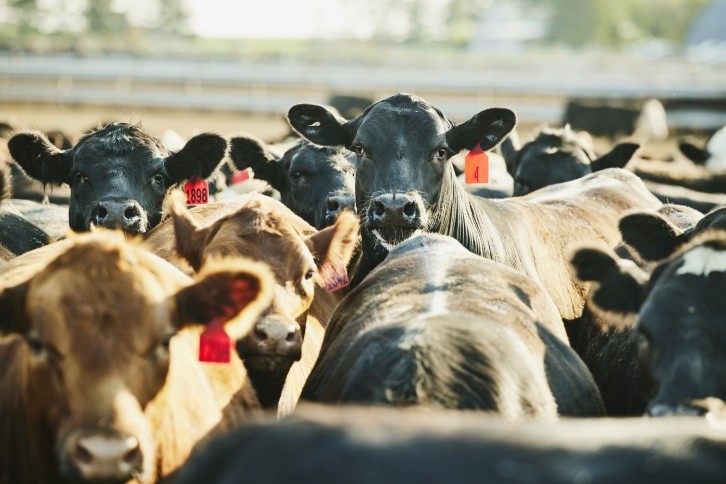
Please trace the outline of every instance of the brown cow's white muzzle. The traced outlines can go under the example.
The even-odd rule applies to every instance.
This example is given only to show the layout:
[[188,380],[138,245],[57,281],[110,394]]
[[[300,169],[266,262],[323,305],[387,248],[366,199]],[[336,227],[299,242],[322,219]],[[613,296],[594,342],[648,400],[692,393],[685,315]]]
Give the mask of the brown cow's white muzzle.
[[138,439],[130,435],[124,435],[112,430],[80,430],[69,435],[64,446],[66,464],[64,473],[85,481],[125,482],[133,478],[138,478],[143,472],[143,454]]
[[292,360],[299,360],[301,356],[302,342],[302,337],[300,328],[296,321],[271,315],[260,319],[246,337],[237,344],[238,353],[242,359],[252,356],[281,357]]

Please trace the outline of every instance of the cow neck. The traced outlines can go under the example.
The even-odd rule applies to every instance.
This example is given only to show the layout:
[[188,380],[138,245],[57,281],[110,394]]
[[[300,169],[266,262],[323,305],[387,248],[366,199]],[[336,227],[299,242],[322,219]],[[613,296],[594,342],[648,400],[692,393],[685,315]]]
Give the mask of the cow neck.
[[471,252],[489,259],[517,268],[522,268],[522,266],[516,244],[506,223],[499,218],[504,218],[501,208],[496,203],[489,200],[473,196],[464,190],[460,183],[456,178],[453,168],[450,164],[444,175],[438,200],[432,209],[432,216],[428,231],[450,236],[457,240]]

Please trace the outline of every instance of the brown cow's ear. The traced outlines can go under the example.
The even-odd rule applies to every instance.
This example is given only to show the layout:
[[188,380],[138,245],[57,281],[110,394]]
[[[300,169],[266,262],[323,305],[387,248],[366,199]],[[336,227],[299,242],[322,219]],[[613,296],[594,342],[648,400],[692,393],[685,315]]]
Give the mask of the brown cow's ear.
[[211,229],[199,227],[187,208],[185,204],[185,198],[183,194],[177,191],[171,194],[169,205],[169,212],[174,225],[176,249],[180,256],[187,260],[195,271],[199,271],[202,263],[202,253],[210,234]]
[[347,146],[350,141],[350,132],[346,120],[329,110],[324,106],[311,104],[299,104],[290,108],[287,117],[288,122],[293,129],[305,138],[316,144],[328,146]]
[[12,333],[24,333],[28,328],[28,323],[25,314],[25,306],[28,287],[28,282],[19,285],[0,289],[0,335]]
[[180,291],[174,296],[177,310],[177,327],[192,324],[206,324],[218,319],[225,321],[225,328],[229,336],[236,340],[242,339],[250,330],[260,315],[270,305],[272,294],[272,275],[266,265],[239,258],[222,258],[209,260],[202,271],[195,278],[193,283]]
[[486,151],[495,147],[508,134],[513,130],[517,123],[515,112],[505,108],[491,108],[480,112],[467,121],[450,129],[446,133],[446,142],[454,152],[473,149],[476,145],[480,145],[481,149]]
[[44,134],[36,131],[16,134],[8,142],[8,149],[12,157],[28,176],[45,184],[60,185],[67,182],[71,174],[72,158],[68,151],[59,150],[50,142]]
[[346,269],[353,255],[358,241],[359,225],[358,216],[351,211],[344,211],[339,215],[335,224],[325,228],[307,238],[305,242],[315,257],[319,273],[322,279],[323,286],[330,282]]
[[604,250],[588,247],[577,250],[571,260],[577,276],[581,281],[591,281],[596,284],[590,289],[588,302],[591,308],[602,315],[610,314],[614,317],[606,317],[608,324],[619,329],[630,327],[634,324],[645,294],[648,279],[648,275],[630,261],[622,260],[614,254]]

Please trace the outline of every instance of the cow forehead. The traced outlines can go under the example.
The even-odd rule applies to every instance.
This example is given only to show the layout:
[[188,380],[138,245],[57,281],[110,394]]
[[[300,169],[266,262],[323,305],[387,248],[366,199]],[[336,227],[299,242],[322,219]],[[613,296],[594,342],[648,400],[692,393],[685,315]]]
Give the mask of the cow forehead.
[[364,116],[358,131],[359,136],[372,136],[386,140],[397,137],[411,141],[423,141],[442,138],[448,129],[446,121],[429,105],[416,105],[409,107],[399,107],[384,103],[379,103]]

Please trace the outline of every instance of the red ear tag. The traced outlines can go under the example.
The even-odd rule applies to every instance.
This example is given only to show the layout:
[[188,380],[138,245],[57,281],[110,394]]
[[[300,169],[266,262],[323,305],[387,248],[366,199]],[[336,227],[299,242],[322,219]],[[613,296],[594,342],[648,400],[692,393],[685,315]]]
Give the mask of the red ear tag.
[[350,283],[347,272],[346,267],[341,265],[336,268],[334,275],[326,281],[324,288],[328,293],[332,293],[345,287],[349,285]]
[[478,143],[465,157],[465,183],[468,184],[487,183],[488,181],[489,170],[488,163],[488,156],[481,148]]
[[209,204],[209,189],[207,181],[201,178],[195,176],[187,181],[184,187],[184,191],[187,197],[186,205],[190,205]]
[[241,183],[253,177],[252,169],[248,167],[248,168],[239,171],[235,173],[232,177],[232,184],[236,184]]
[[200,334],[199,349],[199,361],[204,362],[229,363],[231,358],[232,340],[226,332],[224,328],[224,321],[221,319],[216,319],[207,324],[204,331]]

